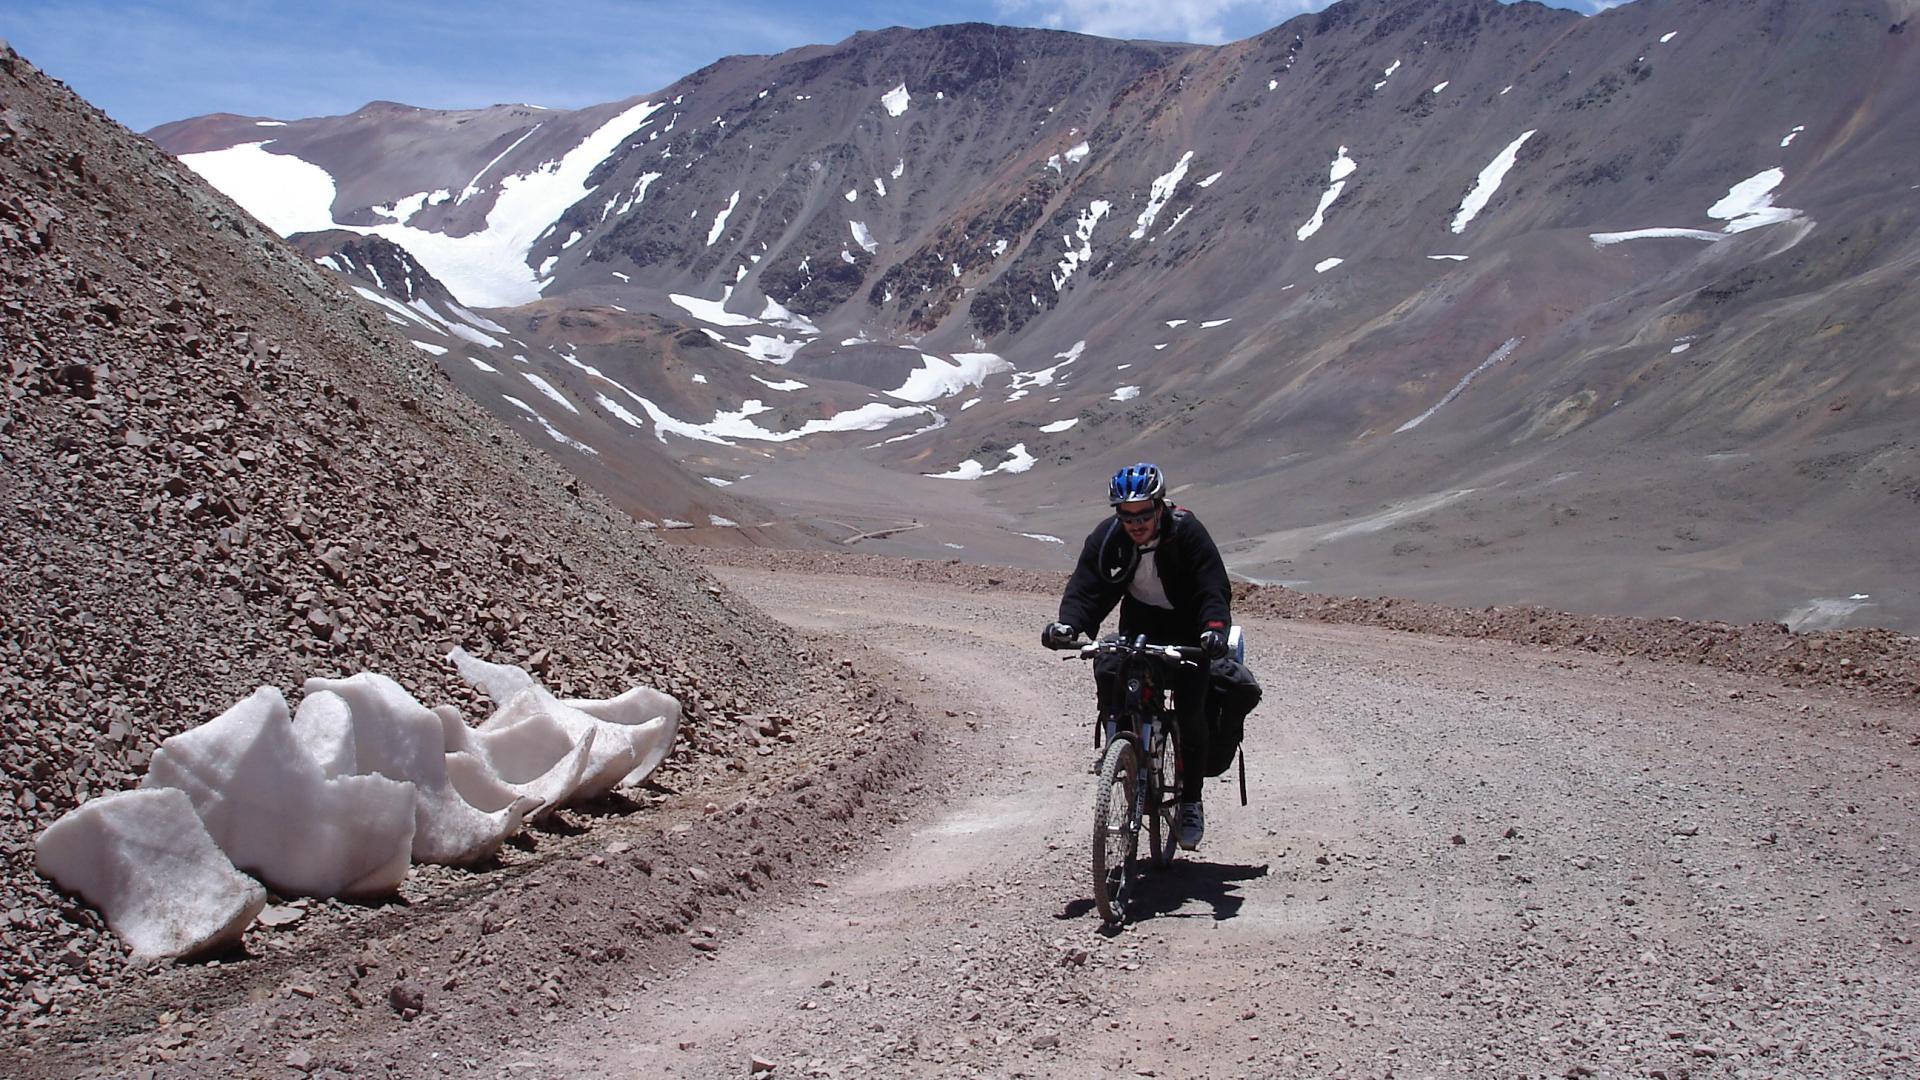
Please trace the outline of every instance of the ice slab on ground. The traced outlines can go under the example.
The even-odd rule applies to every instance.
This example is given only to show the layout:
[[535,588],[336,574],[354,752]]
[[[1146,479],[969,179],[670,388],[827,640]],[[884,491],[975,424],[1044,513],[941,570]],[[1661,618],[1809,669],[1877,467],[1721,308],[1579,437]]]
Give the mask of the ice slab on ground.
[[463,674],[506,704],[476,730],[451,705],[427,709],[393,680],[373,673],[307,681],[300,713],[292,716],[279,689],[264,686],[222,714],[163,743],[139,789],[96,798],[55,823],[36,843],[40,871],[102,910],[117,932],[142,956],[181,956],[215,950],[236,940],[266,902],[259,882],[284,895],[368,897],[390,894],[404,881],[412,860],[462,864],[487,859],[529,817],[648,778],[672,748],[682,710],[676,698],[642,686],[607,700],[558,700],[524,669],[479,662],[455,650]]
[[35,841],[38,871],[101,911],[112,929],[138,957],[149,958],[185,956],[213,952],[238,942],[243,932],[264,907],[267,895],[259,883],[237,870],[208,833],[185,792],[171,788],[117,792],[88,802],[61,817]]
[[536,805],[532,797],[516,797],[499,804],[497,792],[489,792],[490,813],[468,801],[454,785],[447,766],[443,717],[423,705],[391,678],[373,673],[362,673],[343,679],[310,678],[303,686],[305,696],[293,720],[297,734],[309,724],[320,723],[345,745],[331,754],[321,768],[348,766],[331,775],[378,774],[394,780],[412,782],[415,793],[415,829],[412,845],[412,861],[448,865],[468,865],[492,858],[506,838],[519,829],[524,814]]
[[673,745],[681,715],[680,704],[671,695],[646,687],[635,687],[611,699],[563,699],[560,704],[586,714],[596,722],[597,741],[617,742],[623,739],[631,746],[632,765],[614,779],[614,787],[631,787],[644,783],[664,760]]
[[618,787],[642,783],[663,760],[673,744],[682,711],[677,699],[648,687],[636,687],[610,700],[557,699],[525,669],[482,661],[458,648],[448,655],[464,679],[500,704],[496,712],[479,726],[482,735],[515,726],[535,717],[548,717],[589,747],[589,757],[567,802],[593,799]]
[[238,869],[252,873],[282,895],[363,897],[391,894],[408,874],[415,819],[413,785],[374,775],[326,777],[295,734],[286,702],[278,688],[262,687],[218,717],[166,740],[155,754],[142,789],[173,788],[186,792],[211,838]]
[[[484,809],[497,809],[519,798],[531,801],[525,820],[539,820],[571,799],[586,769],[592,749],[591,739],[576,741],[571,732],[548,714],[528,715],[483,731],[472,729],[455,710],[441,711],[447,749],[447,766],[452,783],[469,802]],[[687,527],[667,518],[667,527]]]

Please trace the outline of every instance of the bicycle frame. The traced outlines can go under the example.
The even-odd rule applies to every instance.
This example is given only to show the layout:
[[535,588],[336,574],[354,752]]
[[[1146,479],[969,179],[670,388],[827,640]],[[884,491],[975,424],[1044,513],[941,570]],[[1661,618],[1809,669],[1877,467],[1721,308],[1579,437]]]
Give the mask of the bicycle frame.
[[[1154,668],[1175,661],[1152,654],[1135,651],[1129,646],[1127,666],[1122,677],[1126,692],[1119,718],[1103,718],[1095,727],[1095,749],[1099,750],[1116,737],[1133,741],[1142,761],[1147,765],[1129,826],[1136,834],[1150,814],[1176,803],[1183,764],[1177,746],[1169,790],[1161,790],[1166,755],[1169,751],[1168,726],[1172,721],[1166,697],[1170,691],[1155,678]],[[1086,647],[1091,656],[1099,654],[1100,644]]]
[[[1131,743],[1144,775],[1134,789],[1125,822],[1126,847],[1132,852],[1142,829],[1150,822],[1155,826],[1152,849],[1154,863],[1164,866],[1173,858],[1174,815],[1187,762],[1177,734],[1177,722],[1167,700],[1170,669],[1184,665],[1206,670],[1205,652],[1197,647],[1150,644],[1142,637],[1113,636],[1080,647],[1077,656],[1091,661],[1105,655],[1119,655],[1123,662],[1117,675],[1125,690],[1116,715],[1101,717],[1095,728],[1095,749],[1099,752],[1117,739]],[[1192,681],[1204,696],[1207,684],[1203,676]]]
[[1116,674],[1124,689],[1115,715],[1103,715],[1095,725],[1096,773],[1092,859],[1095,904],[1110,927],[1124,922],[1137,868],[1138,838],[1144,827],[1150,826],[1152,863],[1160,868],[1171,864],[1177,849],[1175,816],[1185,767],[1177,720],[1167,702],[1171,679],[1162,676],[1181,665],[1200,669],[1190,684],[1203,696],[1198,705],[1204,715],[1209,669],[1203,648],[1150,644],[1143,637],[1114,636],[1091,643],[1043,641],[1049,648],[1074,650],[1072,655],[1087,660],[1116,655],[1121,661]]

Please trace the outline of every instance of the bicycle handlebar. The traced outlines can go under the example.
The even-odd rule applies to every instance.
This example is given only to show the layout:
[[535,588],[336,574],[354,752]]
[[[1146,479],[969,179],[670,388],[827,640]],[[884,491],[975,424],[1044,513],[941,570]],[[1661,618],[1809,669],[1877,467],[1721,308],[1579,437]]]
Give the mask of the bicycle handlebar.
[[1185,663],[1200,665],[1207,660],[1205,650],[1199,646],[1186,646],[1148,643],[1142,637],[1130,640],[1118,634],[1090,642],[1075,641],[1049,647],[1058,651],[1075,650],[1063,659],[1091,659],[1103,652],[1122,652]]

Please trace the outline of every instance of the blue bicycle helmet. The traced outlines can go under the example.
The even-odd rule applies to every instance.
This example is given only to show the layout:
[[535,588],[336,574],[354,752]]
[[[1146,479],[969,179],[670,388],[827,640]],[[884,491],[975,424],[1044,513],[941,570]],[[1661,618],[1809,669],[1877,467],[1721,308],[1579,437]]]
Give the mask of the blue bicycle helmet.
[[1165,496],[1166,486],[1164,476],[1158,466],[1150,463],[1140,463],[1120,469],[1114,474],[1110,482],[1109,493],[1110,505],[1117,506],[1126,502],[1160,500]]

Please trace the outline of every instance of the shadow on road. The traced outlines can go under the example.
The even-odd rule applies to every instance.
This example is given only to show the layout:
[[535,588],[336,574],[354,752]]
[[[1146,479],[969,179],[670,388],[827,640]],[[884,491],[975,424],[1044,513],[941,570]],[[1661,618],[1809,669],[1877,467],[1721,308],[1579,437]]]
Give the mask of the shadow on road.
[[1139,921],[1155,917],[1195,918],[1210,913],[1202,910],[1184,910],[1193,900],[1207,904],[1214,922],[1235,918],[1244,902],[1237,883],[1266,876],[1270,870],[1267,865],[1195,862],[1177,860],[1167,870],[1147,874],[1137,883],[1129,909],[1129,920]]
[[[1194,862],[1185,860],[1175,862],[1164,871],[1145,873],[1135,884],[1128,905],[1128,923],[1155,917],[1194,918],[1208,913],[1215,922],[1235,918],[1244,902],[1236,883],[1268,876],[1269,865]],[[1082,897],[1069,902],[1053,918],[1063,921],[1078,919],[1093,911],[1095,904],[1091,898]],[[1205,903],[1209,910],[1183,911],[1193,900]],[[1118,933],[1119,927],[1110,927],[1110,931]]]

